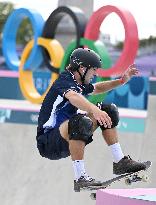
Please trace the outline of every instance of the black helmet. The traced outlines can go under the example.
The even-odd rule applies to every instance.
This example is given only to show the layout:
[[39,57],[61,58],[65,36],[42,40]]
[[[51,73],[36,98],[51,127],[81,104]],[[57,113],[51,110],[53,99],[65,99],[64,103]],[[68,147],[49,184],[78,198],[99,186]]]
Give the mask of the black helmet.
[[85,48],[77,48],[79,49],[75,49],[72,53],[70,57],[70,64],[72,68],[73,71],[77,71],[80,66],[81,65],[89,69],[92,68],[101,68],[101,60],[98,54],[96,54],[93,50]]
[[[93,51],[93,50],[85,48],[77,48],[79,49],[75,49],[72,53],[70,57],[70,62],[71,70],[73,71],[77,71],[79,74],[81,78],[82,82],[83,84],[85,80],[85,77],[87,73],[90,68],[101,68],[101,61],[100,56]],[[83,77],[82,75],[79,71],[79,69],[80,65],[84,66],[86,69],[85,74],[84,72]]]

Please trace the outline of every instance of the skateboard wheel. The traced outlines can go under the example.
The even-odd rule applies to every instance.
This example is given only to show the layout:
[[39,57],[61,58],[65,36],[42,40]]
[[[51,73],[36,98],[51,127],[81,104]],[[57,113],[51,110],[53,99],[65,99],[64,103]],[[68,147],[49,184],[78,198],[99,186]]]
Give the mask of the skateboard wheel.
[[91,193],[90,196],[92,200],[96,200],[96,193]]
[[147,175],[143,175],[142,178],[143,183],[144,182],[148,182],[149,180],[149,176]]
[[125,184],[127,185],[131,185],[132,183],[130,179],[128,178],[125,179]]

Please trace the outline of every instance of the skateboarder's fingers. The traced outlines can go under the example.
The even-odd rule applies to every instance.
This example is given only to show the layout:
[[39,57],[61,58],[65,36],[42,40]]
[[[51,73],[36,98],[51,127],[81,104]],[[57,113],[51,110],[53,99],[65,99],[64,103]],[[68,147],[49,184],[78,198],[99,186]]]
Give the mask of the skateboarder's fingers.
[[108,115],[107,113],[106,115],[104,115],[102,119],[104,126],[106,123],[106,127],[111,128],[112,123],[111,119]]
[[98,119],[98,121],[102,127],[103,124],[105,128],[107,128],[105,127],[111,128],[111,124],[113,124],[109,121],[110,120],[105,117],[102,117]]
[[98,118],[97,120],[102,127],[103,123],[103,122],[101,118]]

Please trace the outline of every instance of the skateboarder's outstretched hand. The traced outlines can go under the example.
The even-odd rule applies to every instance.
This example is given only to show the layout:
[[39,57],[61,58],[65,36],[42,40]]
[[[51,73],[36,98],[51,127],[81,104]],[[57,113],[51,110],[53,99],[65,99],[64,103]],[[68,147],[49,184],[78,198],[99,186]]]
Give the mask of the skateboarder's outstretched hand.
[[135,64],[133,64],[129,66],[126,71],[122,74],[122,78],[123,84],[127,83],[131,78],[133,76],[135,76],[139,74],[139,70],[137,69]]

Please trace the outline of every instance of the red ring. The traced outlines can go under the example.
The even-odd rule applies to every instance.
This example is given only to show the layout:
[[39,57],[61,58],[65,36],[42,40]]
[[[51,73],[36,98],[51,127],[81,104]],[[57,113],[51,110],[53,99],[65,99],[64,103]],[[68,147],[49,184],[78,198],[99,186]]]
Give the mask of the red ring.
[[130,64],[134,63],[134,60],[136,56],[139,44],[137,26],[134,18],[130,12],[120,7],[118,7],[107,5],[109,6],[104,6],[99,9],[95,12],[93,14],[90,18],[85,31],[84,38],[86,38],[92,40],[96,40],[99,38],[100,28],[101,25],[104,20],[107,16],[113,12],[115,12],[120,18],[124,26],[125,32],[125,40],[123,50],[121,55],[115,64],[110,68],[106,70],[102,69],[98,69],[97,73],[98,71],[99,76],[103,77],[107,77],[113,75],[118,75],[120,74],[127,69]]

